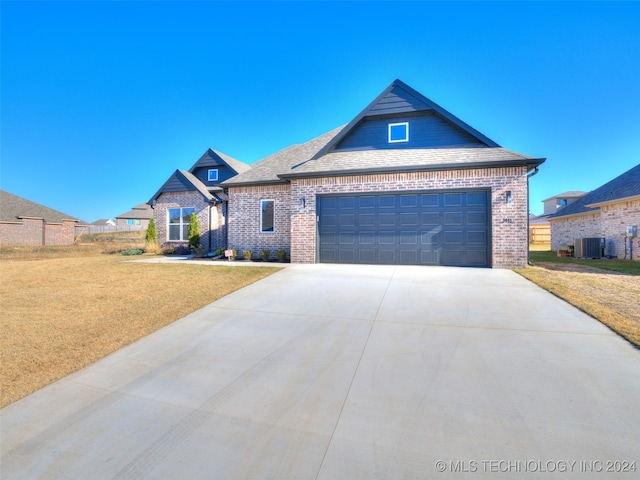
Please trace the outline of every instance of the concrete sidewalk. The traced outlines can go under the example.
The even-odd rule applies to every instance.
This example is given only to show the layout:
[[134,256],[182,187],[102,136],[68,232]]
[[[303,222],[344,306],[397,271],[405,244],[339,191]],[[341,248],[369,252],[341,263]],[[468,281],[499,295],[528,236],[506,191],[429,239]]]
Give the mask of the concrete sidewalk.
[[508,270],[431,267],[292,265],[278,273],[223,298],[95,364],[1,410],[1,478],[136,479],[316,479],[489,478],[501,473],[506,478],[581,478],[590,470],[608,479],[637,477],[640,473],[640,351],[591,318]]

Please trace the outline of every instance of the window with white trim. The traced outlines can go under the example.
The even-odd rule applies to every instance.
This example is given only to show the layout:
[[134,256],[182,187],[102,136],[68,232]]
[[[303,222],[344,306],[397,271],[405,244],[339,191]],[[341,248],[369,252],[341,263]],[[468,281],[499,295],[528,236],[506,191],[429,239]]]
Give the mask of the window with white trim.
[[208,181],[212,182],[214,181],[218,181],[218,169],[209,169],[208,172]]
[[275,229],[275,201],[271,199],[265,200],[260,200],[260,233],[274,233]]
[[409,142],[409,122],[402,122],[400,123],[392,123],[388,125],[388,143],[392,143]]
[[169,241],[188,241],[188,232],[191,213],[195,212],[195,208],[168,208],[168,223]]

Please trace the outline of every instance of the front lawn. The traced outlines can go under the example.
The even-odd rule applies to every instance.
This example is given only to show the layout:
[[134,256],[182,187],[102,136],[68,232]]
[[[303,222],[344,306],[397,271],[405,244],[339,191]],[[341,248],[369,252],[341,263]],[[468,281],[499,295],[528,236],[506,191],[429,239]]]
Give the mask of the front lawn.
[[5,406],[93,362],[234,291],[276,272],[278,268],[251,267],[237,268],[221,265],[138,263],[125,262],[132,257],[96,253],[92,247],[74,246],[56,249],[10,249],[0,254],[0,299],[0,379],[1,383],[0,406]]
[[560,257],[554,251],[530,251],[530,258],[535,266],[514,270],[521,275],[587,313],[637,346],[640,346],[640,262],[625,260],[588,260]]

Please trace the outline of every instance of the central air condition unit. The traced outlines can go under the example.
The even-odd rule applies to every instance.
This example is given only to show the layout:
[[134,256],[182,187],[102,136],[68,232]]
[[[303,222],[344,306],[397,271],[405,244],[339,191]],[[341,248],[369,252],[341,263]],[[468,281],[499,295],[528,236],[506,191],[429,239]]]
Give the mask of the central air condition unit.
[[605,246],[605,238],[583,238],[581,239],[575,239],[574,248],[574,255],[576,258],[595,259],[603,258]]

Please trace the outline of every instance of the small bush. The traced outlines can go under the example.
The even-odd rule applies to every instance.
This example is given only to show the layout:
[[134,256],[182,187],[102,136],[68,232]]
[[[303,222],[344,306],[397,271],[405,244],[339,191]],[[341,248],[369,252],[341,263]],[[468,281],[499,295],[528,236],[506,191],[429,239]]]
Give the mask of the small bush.
[[157,244],[157,232],[154,218],[152,217],[149,221],[145,236],[145,240],[147,244],[153,244],[153,243]]
[[147,242],[144,249],[144,253],[149,254],[153,254],[157,255],[162,253],[162,249],[160,247],[157,243],[158,242]]
[[125,250],[121,251],[121,254],[124,255],[141,255],[143,252],[143,250],[139,249],[127,249],[129,250]]
[[281,250],[283,249],[276,251],[276,255],[278,259],[280,262],[284,262],[286,259],[287,254],[286,250]]
[[195,212],[191,212],[188,234],[188,242],[189,250],[193,252],[200,247],[200,240],[199,225],[197,217]]
[[253,253],[250,249],[247,249],[243,250],[243,256],[245,260],[251,260],[253,255]]
[[260,256],[263,261],[267,261],[269,258],[271,253],[270,250],[264,249],[260,251]]
[[214,256],[219,256],[224,255],[225,249],[224,247],[220,247],[214,251]]

